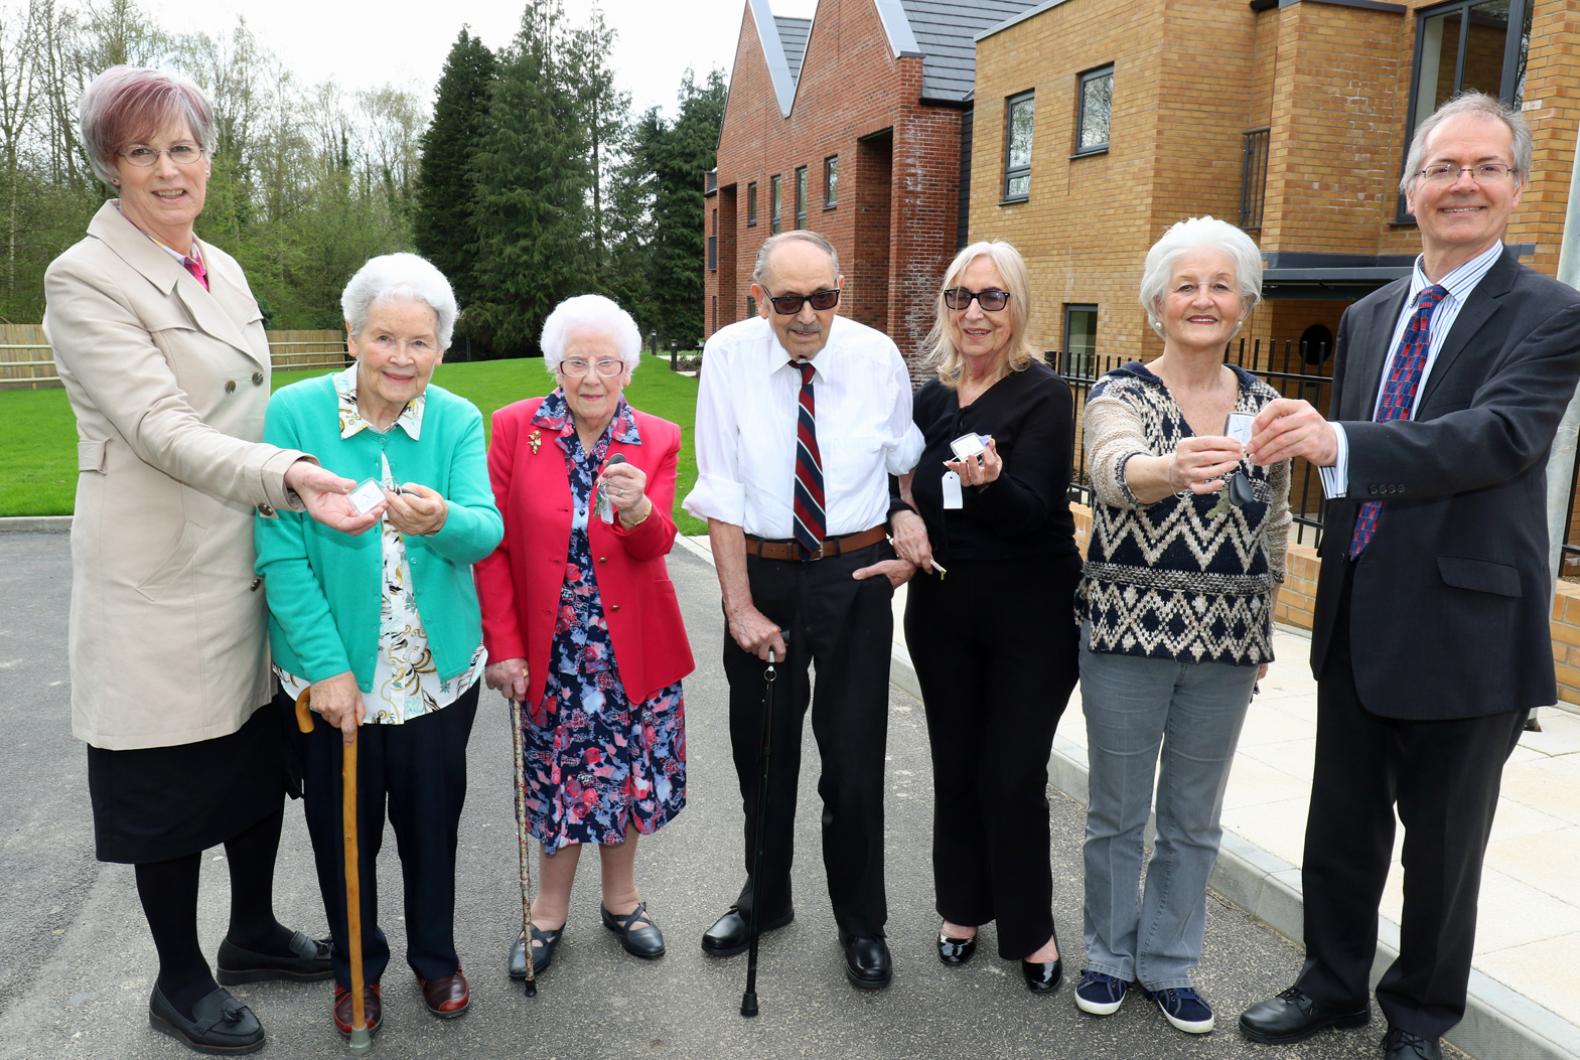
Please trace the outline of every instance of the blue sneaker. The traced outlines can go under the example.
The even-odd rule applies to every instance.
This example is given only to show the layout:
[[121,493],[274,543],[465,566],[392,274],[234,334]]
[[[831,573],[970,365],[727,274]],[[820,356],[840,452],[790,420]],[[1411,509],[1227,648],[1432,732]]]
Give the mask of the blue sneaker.
[[1123,1003],[1131,984],[1108,974],[1082,969],[1080,980],[1075,991],[1075,1001],[1079,1011],[1096,1016],[1106,1016],[1117,1012]]
[[1191,987],[1169,988],[1158,991],[1143,990],[1147,997],[1155,1001],[1169,1023],[1178,1030],[1188,1033],[1199,1034],[1210,1032],[1214,1027],[1214,1014],[1209,1004]]

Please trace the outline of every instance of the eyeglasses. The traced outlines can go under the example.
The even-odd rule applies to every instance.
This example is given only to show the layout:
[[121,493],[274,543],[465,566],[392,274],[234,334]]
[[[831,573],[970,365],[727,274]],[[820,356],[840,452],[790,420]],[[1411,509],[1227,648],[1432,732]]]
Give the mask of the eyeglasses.
[[1419,171],[1418,176],[1428,183],[1443,185],[1457,183],[1462,173],[1469,173],[1473,181],[1478,184],[1494,183],[1516,172],[1515,166],[1500,162],[1488,162],[1470,166],[1461,166],[1450,163],[1436,163],[1425,167]]
[[799,313],[804,303],[810,303],[814,311],[825,311],[835,308],[840,300],[841,291],[837,287],[818,291],[808,295],[786,295],[774,296],[769,293],[769,299],[775,312],[781,315],[791,315]]
[[972,291],[963,287],[947,288],[943,293],[944,302],[949,309],[965,310],[975,298],[983,311],[1000,311],[1006,307],[1010,299],[1010,293],[994,288],[990,288],[979,291]]
[[184,142],[172,145],[163,150],[138,143],[120,153],[130,164],[140,167],[150,167],[156,164],[162,154],[166,155],[176,164],[182,166],[192,165],[202,158],[204,153],[202,148],[195,144]]
[[559,369],[562,374],[570,378],[581,378],[586,376],[590,370],[595,370],[598,376],[605,378],[612,378],[621,374],[625,368],[625,362],[618,358],[601,358],[592,362],[579,358],[573,358],[560,361]]

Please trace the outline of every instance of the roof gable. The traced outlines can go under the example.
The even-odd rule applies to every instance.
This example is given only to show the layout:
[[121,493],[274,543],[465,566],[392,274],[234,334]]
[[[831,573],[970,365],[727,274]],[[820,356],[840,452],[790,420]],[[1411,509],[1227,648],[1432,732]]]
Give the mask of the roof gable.
[[798,82],[812,23],[812,19],[805,19],[780,16],[774,16],[774,20],[781,43],[792,83]]
[[898,7],[909,25],[915,47],[923,57],[922,100],[957,101],[969,99],[974,88],[976,35],[1035,6],[1038,0],[875,0],[881,12],[885,6]]

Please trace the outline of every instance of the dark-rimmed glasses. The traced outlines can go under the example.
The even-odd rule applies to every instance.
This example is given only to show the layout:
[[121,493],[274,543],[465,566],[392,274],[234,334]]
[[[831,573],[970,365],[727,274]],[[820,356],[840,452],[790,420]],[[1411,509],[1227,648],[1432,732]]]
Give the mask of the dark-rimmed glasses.
[[600,358],[590,362],[581,358],[568,358],[560,362],[559,369],[568,378],[583,378],[591,371],[595,371],[598,376],[605,378],[612,378],[621,374],[625,368],[625,362],[619,358]]
[[839,288],[829,288],[806,295],[786,295],[774,296],[769,292],[769,299],[775,312],[781,315],[793,315],[799,313],[804,303],[810,303],[814,311],[825,311],[835,308],[839,303],[841,292]]
[[1006,307],[1010,299],[1008,292],[994,288],[972,291],[963,287],[947,288],[943,293],[944,302],[947,307],[954,310],[964,310],[968,308],[974,298],[984,311],[1000,311]]
[[120,153],[130,164],[140,167],[150,167],[156,164],[162,154],[167,155],[178,166],[191,166],[203,157],[203,150],[199,145],[187,142],[179,142],[163,150],[142,144],[135,144]]

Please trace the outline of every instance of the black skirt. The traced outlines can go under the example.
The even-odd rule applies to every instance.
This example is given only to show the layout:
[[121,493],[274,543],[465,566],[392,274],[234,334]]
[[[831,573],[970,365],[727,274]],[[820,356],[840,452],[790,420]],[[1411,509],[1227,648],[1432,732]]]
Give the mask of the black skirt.
[[223,843],[280,809],[290,783],[287,768],[285,735],[279,713],[266,705],[257,709],[238,732],[196,743],[132,750],[106,750],[88,745],[88,781],[94,821],[97,859],[105,863],[151,863],[183,857]]

